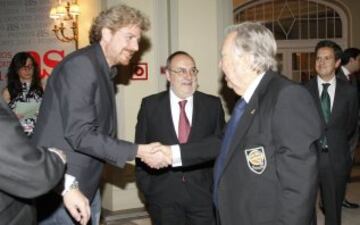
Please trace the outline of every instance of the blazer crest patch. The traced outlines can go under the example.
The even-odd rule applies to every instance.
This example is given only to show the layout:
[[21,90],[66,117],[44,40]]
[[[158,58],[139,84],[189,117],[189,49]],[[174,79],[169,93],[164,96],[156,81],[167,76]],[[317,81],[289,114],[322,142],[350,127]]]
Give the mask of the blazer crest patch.
[[245,154],[247,163],[248,166],[251,171],[257,174],[261,174],[265,171],[267,164],[267,162],[264,147],[262,146],[261,146],[245,150]]

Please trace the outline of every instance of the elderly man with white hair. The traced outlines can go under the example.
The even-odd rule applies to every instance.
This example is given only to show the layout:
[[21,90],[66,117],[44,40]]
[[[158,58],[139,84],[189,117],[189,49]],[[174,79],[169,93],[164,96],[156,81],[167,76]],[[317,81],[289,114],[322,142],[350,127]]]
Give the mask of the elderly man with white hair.
[[313,100],[307,90],[276,72],[276,55],[277,47],[273,34],[261,24],[248,22],[229,27],[222,48],[220,66],[225,75],[227,86],[234,90],[236,94],[242,97],[237,103],[227,126],[219,155],[216,162],[214,172],[214,200],[220,220],[222,225],[241,224],[253,225],[268,224],[305,225],[311,223],[317,190],[317,156],[315,142],[320,136],[321,130],[319,115]]

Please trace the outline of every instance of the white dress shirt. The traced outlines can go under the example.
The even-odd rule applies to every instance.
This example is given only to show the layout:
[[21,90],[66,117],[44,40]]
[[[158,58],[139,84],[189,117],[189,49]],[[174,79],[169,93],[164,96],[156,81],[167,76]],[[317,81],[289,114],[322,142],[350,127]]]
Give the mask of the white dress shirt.
[[346,68],[347,67],[341,66],[341,68],[343,72],[347,79],[348,80],[350,80],[350,71]]
[[265,74],[265,72],[264,72],[254,79],[247,89],[242,97],[246,102],[247,103],[249,103],[252,96]]
[[[175,95],[175,94],[170,88],[170,103],[172,119],[174,128],[175,128],[176,134],[178,137],[178,128],[180,113],[180,109],[179,102],[184,100],[188,100],[185,106],[185,112],[190,125],[191,126],[192,125],[193,105],[193,95],[185,99],[181,99]],[[171,147],[172,155],[172,165],[173,167],[177,167],[182,166],[182,163],[180,149],[179,145],[173,145],[169,147]]]
[[187,102],[185,106],[185,110],[187,118],[191,127],[192,122],[193,106],[193,96],[191,96],[185,99],[181,99],[175,95],[175,94],[170,88],[170,102],[172,118],[173,124],[177,135],[178,137],[178,127],[179,123],[180,109],[179,102],[185,100],[187,100]]

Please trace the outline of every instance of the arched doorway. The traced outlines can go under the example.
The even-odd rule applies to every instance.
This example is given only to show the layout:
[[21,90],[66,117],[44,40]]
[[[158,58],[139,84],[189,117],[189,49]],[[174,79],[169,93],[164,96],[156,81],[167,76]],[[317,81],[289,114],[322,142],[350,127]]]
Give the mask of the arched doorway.
[[315,63],[314,48],[318,41],[324,39],[329,39],[334,41],[344,48],[348,47],[348,14],[342,6],[337,3],[321,0],[256,0],[241,5],[234,10],[234,24],[246,21],[257,21],[262,23],[273,32],[278,44],[278,52],[279,70],[286,74],[289,78],[299,82],[305,82],[315,75],[314,66]]

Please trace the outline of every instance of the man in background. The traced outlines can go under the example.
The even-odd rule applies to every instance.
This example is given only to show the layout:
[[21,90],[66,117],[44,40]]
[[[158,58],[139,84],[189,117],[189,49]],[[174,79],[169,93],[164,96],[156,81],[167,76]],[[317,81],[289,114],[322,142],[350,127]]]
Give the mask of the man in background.
[[341,65],[336,75],[339,78],[343,80],[348,82],[357,88],[357,80],[355,76],[355,73],[359,71],[360,67],[360,49],[356,48],[349,48],[345,50],[344,50],[342,55],[341,58]]
[[[222,133],[224,122],[224,112],[219,98],[196,91],[198,70],[193,57],[186,52],[178,51],[170,55],[167,60],[166,76],[170,85],[169,90],[144,98],[139,111],[136,129],[136,143],[143,144],[158,142],[168,145],[173,145],[184,144],[188,145]],[[156,171],[138,160],[136,168],[136,177],[139,188],[144,194],[149,213],[155,225],[210,225],[215,224],[215,218],[211,196],[214,158],[195,166],[176,168],[170,167]],[[200,151],[206,153],[206,149],[193,148],[192,152]],[[177,164],[175,158],[172,165]]]
[[[343,53],[341,58],[341,62],[342,66],[338,70],[336,76],[340,79],[346,81],[356,88],[358,94],[359,94],[358,85],[358,81],[356,76],[356,72],[358,72],[360,68],[360,49],[356,48],[347,48]],[[354,155],[357,148],[358,147],[359,133],[360,115],[358,121],[358,125],[355,133],[350,141],[350,148],[351,152],[352,160],[354,160]],[[359,208],[359,204],[348,201],[345,193],[345,197],[342,206],[348,208]],[[348,183],[350,182],[351,170],[350,168],[349,172],[349,176]],[[360,100],[358,95],[358,101]]]
[[[82,206],[87,204],[87,199],[91,205],[91,224],[95,225],[99,224],[101,205],[99,190],[99,185],[104,163],[108,163],[118,167],[123,167],[126,162],[133,160],[136,156],[144,158],[150,155],[146,153],[154,145],[138,145],[116,138],[116,132],[117,126],[113,78],[117,74],[116,65],[128,65],[132,57],[139,49],[139,42],[143,32],[149,29],[149,21],[140,11],[125,5],[118,5],[104,11],[94,19],[90,32],[90,41],[91,45],[76,51],[65,57],[62,62],[57,65],[48,81],[39,114],[38,122],[32,139],[36,146],[50,146],[62,149],[66,152],[68,161],[65,184],[65,189],[63,193],[63,202],[82,212]],[[48,196],[44,196],[37,206],[42,209],[50,209],[46,206],[54,206],[54,209],[42,213],[40,221],[42,225],[58,223],[71,225],[75,223],[62,205],[62,199],[55,195],[59,202],[55,202]]]
[[340,66],[342,50],[334,41],[324,40],[318,43],[315,48],[316,60],[315,65],[315,69],[318,75],[309,81],[306,86],[312,95],[321,116],[319,120],[324,126],[323,135],[318,143],[319,155],[319,166],[320,192],[325,214],[325,225],[341,225],[341,209],[344,198],[346,183],[352,163],[350,148],[350,141],[356,130],[358,117],[358,101],[355,87],[351,86],[348,82],[335,77],[335,70]]

